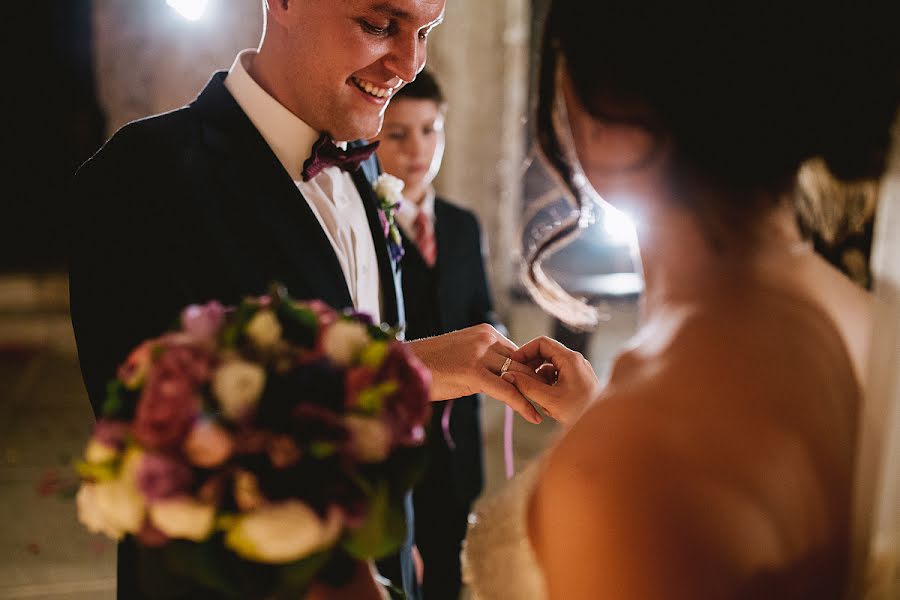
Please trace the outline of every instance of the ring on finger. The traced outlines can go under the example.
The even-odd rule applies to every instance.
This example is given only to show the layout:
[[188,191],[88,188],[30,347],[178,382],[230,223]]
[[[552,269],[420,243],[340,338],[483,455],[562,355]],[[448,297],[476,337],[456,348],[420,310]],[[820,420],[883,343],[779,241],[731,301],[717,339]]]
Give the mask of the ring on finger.
[[500,370],[499,375],[501,376],[508,371],[511,365],[512,361],[511,357],[507,357]]

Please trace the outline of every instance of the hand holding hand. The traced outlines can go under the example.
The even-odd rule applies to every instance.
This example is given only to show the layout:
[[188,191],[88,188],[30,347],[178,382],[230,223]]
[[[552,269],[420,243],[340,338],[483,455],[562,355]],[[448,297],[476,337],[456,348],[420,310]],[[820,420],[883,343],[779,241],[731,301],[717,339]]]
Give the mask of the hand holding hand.
[[[538,424],[542,419],[540,415],[514,386],[499,376],[507,360],[518,347],[488,324],[482,324],[435,337],[408,342],[408,346],[431,371],[433,376],[432,401],[450,399],[483,392],[507,404],[527,420]],[[515,373],[519,380],[538,379],[534,369],[513,360],[507,368],[509,373]]]
[[[551,417],[564,424],[569,424],[580,415],[589,402],[596,398],[600,391],[600,385],[592,366],[580,353],[570,350],[560,343],[547,337],[538,337],[512,353],[512,359],[539,373],[542,377],[523,377],[518,373],[508,373],[503,375],[503,379],[512,384],[526,397],[538,405]],[[546,375],[555,371],[555,381]]]

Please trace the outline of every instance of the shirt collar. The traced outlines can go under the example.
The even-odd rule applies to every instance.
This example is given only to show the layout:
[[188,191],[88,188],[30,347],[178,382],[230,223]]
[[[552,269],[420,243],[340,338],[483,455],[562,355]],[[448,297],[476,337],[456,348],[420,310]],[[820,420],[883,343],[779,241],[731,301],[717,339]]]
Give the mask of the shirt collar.
[[420,211],[424,213],[433,225],[435,221],[435,205],[436,193],[433,186],[429,186],[421,205],[417,205],[412,201],[404,198],[396,212],[396,217],[404,231],[408,236],[413,232],[414,228],[413,224],[417,216]]
[[319,138],[320,134],[267,93],[250,75],[248,71],[257,54],[256,49],[247,49],[238,54],[225,80],[225,86],[270,147],[283,166],[295,181],[299,181],[304,163],[310,155],[313,144]]

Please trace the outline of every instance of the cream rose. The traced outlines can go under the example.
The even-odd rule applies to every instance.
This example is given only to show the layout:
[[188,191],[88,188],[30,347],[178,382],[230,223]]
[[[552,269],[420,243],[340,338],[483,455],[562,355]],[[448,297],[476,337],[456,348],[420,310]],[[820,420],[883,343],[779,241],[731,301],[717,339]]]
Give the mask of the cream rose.
[[114,459],[118,454],[117,449],[101,442],[96,439],[91,439],[85,452],[85,458],[87,462],[98,464],[105,463]]
[[[83,493],[79,507],[79,517],[86,526],[93,531],[100,531],[116,539],[127,533],[137,533],[142,527],[146,512],[146,504],[143,496],[136,487],[136,474],[143,455],[140,451],[132,449],[126,453],[118,478],[110,481],[92,484],[91,489]],[[98,528],[92,530],[89,522]]]
[[383,173],[377,179],[373,187],[376,194],[383,202],[391,206],[395,206],[401,202],[404,183],[401,179],[387,173]]
[[232,359],[220,365],[213,375],[211,384],[213,392],[217,398],[223,414],[231,420],[242,418],[255,407],[263,391],[266,378],[265,370],[257,364],[239,359]]
[[350,434],[350,441],[353,455],[363,463],[373,463],[380,462],[386,459],[391,449],[391,431],[382,420],[354,415],[350,415],[343,420]]
[[150,519],[155,527],[170,538],[188,539],[194,541],[203,541],[209,536],[213,529],[215,514],[215,508],[211,505],[200,502],[190,497],[178,497],[154,503],[149,509]]
[[101,509],[97,499],[96,490],[96,484],[84,483],[79,490],[76,496],[76,503],[78,519],[90,532],[103,534],[112,539],[119,540],[125,535],[124,530],[116,528]]
[[339,511],[331,509],[326,519],[322,520],[313,509],[299,500],[289,500],[284,502],[263,507],[237,519],[234,526],[226,533],[225,544],[247,560],[271,564],[285,564],[298,560],[332,544],[340,534],[342,521]]
[[362,323],[343,321],[337,321],[325,330],[322,341],[323,349],[327,357],[337,366],[349,366],[371,341],[366,328]]
[[282,328],[275,314],[270,309],[261,309],[254,315],[246,326],[245,333],[247,336],[256,347],[262,349],[269,349],[276,345],[280,339],[282,334]]

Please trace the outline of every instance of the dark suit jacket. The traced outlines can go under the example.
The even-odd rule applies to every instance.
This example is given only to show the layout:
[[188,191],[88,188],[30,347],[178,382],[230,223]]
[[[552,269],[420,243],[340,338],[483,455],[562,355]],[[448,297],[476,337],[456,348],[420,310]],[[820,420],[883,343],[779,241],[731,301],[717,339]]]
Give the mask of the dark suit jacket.
[[[159,335],[174,323],[184,305],[215,299],[234,305],[245,295],[262,295],[271,281],[281,281],[296,299],[321,299],[336,308],[351,307],[351,298],[338,261],[324,231],[287,172],[224,85],[225,72],[216,73],[198,98],[185,108],[125,125],[76,174],[70,214],[70,283],[71,309],[82,372],[95,414],[102,408],[106,384],[130,350],[143,339]],[[374,158],[353,175],[367,212],[377,253],[382,292],[382,320],[403,326],[404,313],[399,290],[399,268],[390,261],[377,213],[377,201],[369,181],[377,176],[378,168]],[[119,562],[119,598],[137,599],[135,563],[126,544]],[[182,597],[197,598],[190,591]]]
[[[467,526],[467,518],[472,503],[483,489],[483,467],[480,419],[480,396],[474,395],[453,400],[449,429],[455,448],[449,447],[442,430],[441,417],[448,406],[446,402],[435,403],[427,446],[429,463],[423,477],[414,490],[416,541],[425,563],[424,596],[427,600],[456,600],[460,591],[460,550]],[[428,268],[413,242],[406,238],[404,244],[406,252],[403,262],[403,286],[407,316],[407,339],[417,339],[452,331],[483,323],[496,323],[484,269],[479,226],[473,214],[438,198],[435,203],[435,229],[438,260],[433,268]]]
[[[413,242],[405,238],[402,281],[407,319],[407,339],[417,339],[452,331],[483,323],[497,324],[484,268],[479,224],[473,214],[438,197],[435,203],[435,229],[437,248],[437,263],[430,272]],[[467,506],[478,496],[483,486],[483,472],[478,395],[454,400],[450,432],[457,444],[451,455],[453,487],[458,504]],[[446,447],[440,425],[441,412],[439,403],[433,415],[429,446]]]

